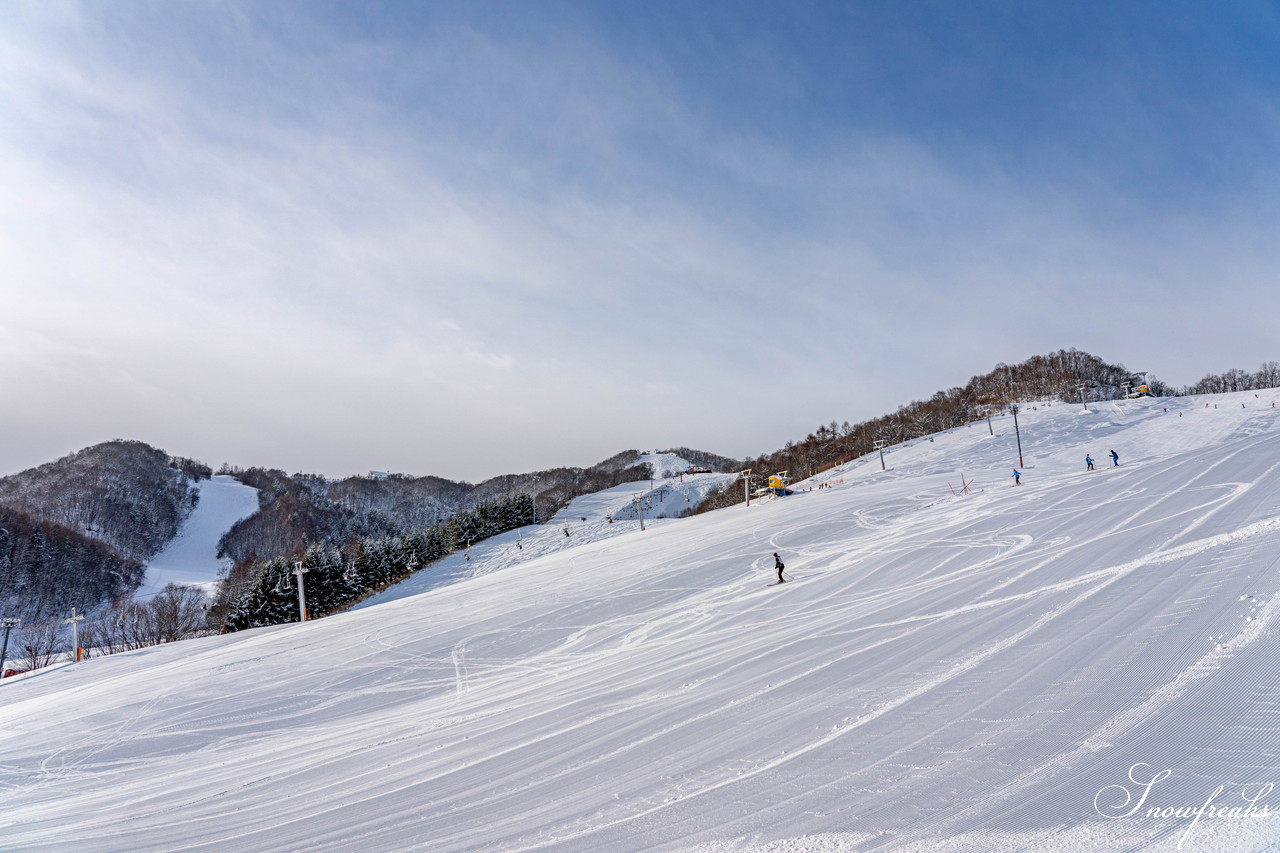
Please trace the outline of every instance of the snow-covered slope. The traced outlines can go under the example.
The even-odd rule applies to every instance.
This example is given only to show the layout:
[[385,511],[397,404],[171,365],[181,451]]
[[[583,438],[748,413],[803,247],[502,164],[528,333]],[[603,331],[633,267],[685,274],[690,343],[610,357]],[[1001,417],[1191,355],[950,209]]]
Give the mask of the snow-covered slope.
[[[738,478],[732,474],[710,474],[685,475],[628,483],[575,499],[546,524],[528,526],[489,538],[462,552],[452,554],[406,580],[362,602],[356,607],[365,608],[424,593],[460,579],[512,568],[533,560],[639,531],[642,521],[646,531],[656,526],[660,528],[701,503],[708,493]],[[657,471],[682,470],[689,464],[674,456],[682,465]]]
[[[1270,393],[1096,406],[1027,406],[1021,415],[1024,486],[1009,477],[1017,457],[1011,418],[965,427],[891,450],[883,473],[875,456],[826,473],[791,497],[597,537],[549,525],[530,538],[561,542],[532,559],[496,564],[454,584],[333,617],[92,660],[0,687],[0,844],[25,851],[538,850],[575,851],[892,851],[1272,850],[1280,840],[1280,817],[1260,810],[1280,802],[1267,786],[1279,777],[1280,414]],[[769,588],[774,550],[783,554],[794,582]],[[1205,803],[1237,812],[1192,817]],[[1099,471],[1084,472],[1085,452],[1099,460]]]
[[258,509],[258,490],[240,483],[230,476],[218,475],[199,483],[199,501],[173,541],[148,563],[146,578],[135,594],[140,599],[153,595],[170,583],[201,587],[211,592],[227,562],[217,558],[217,542],[237,521],[250,515]]

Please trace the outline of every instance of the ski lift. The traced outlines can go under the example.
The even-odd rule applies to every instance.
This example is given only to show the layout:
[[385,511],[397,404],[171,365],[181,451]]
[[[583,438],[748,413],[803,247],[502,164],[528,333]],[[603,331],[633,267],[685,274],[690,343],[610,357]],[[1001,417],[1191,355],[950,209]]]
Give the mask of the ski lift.
[[347,569],[343,574],[343,581],[351,581],[357,578],[354,562],[353,560],[349,565]]

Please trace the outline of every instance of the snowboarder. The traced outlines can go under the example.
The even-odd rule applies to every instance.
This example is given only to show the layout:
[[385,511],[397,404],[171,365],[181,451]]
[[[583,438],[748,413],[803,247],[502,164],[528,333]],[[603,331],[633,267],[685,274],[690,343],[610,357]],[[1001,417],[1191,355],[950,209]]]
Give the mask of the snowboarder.
[[1091,456],[1087,454],[1086,457],[1087,470],[1091,471],[1095,469],[1094,461],[1092,460]]
[[779,584],[784,582],[783,573],[784,566],[783,562],[780,558],[778,553],[774,553],[775,561],[775,567],[778,573],[778,582]]
[[1015,468],[1012,475],[1015,481],[1015,485],[1021,486],[1020,471]]
[[1110,451],[1110,455],[1113,461],[1113,467],[1118,467],[1119,465],[1118,459],[1118,455],[1115,450]]

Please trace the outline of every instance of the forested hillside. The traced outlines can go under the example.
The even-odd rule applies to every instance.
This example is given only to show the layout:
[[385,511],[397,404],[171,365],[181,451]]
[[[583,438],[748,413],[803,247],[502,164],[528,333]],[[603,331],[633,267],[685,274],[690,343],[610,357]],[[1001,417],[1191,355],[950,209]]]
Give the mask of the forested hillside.
[[146,561],[172,539],[196,503],[198,493],[192,483],[211,474],[209,467],[192,460],[174,457],[138,441],[114,440],[86,448],[56,461],[0,479],[0,505],[23,511],[35,518],[59,524],[106,543],[131,559]]
[[289,475],[282,471],[257,468],[243,470],[224,467],[219,473],[229,473],[245,484],[259,490],[260,508],[256,513],[238,522],[222,537],[218,556],[229,558],[238,566],[276,557],[299,553],[314,544],[339,544],[354,538],[395,535],[406,528],[397,520],[372,508],[363,507],[357,511],[329,498],[332,482],[315,475],[301,474]]
[[[357,578],[335,583],[324,609],[353,600],[367,590],[393,581],[452,551],[518,524],[547,519],[574,498],[622,483],[649,478],[652,473],[635,450],[627,450],[586,469],[569,467],[494,477],[475,485],[432,476],[414,477],[401,474],[330,481],[318,476],[255,468],[244,470],[226,467],[220,470],[259,490],[260,511],[234,525],[221,541],[220,552],[234,563],[219,592],[215,619],[236,613],[235,625],[258,624],[264,613],[292,614],[287,606],[261,603],[274,601],[276,567],[302,558],[327,572],[345,562],[357,562]],[[370,553],[378,555],[375,569],[365,569]],[[252,595],[256,604],[235,604],[249,600]],[[264,577],[274,578],[264,588]]]
[[638,451],[626,451],[588,468],[557,468],[523,474],[500,475],[475,485],[432,476],[414,477],[402,474],[373,477],[351,477],[336,482],[311,474],[289,475],[280,470],[225,468],[221,471],[260,491],[261,511],[235,525],[221,543],[222,554],[239,563],[300,553],[311,545],[338,546],[354,539],[393,536],[410,531],[423,530],[446,521],[458,511],[522,493],[534,498],[538,517],[547,519],[574,497],[624,482],[650,477],[648,466],[637,465]]
[[56,461],[0,479],[0,614],[33,622],[64,617],[75,607],[82,613],[134,591],[145,576],[144,562],[172,540],[196,503],[198,493],[193,481],[210,475],[208,467],[192,460],[172,457],[141,442],[117,440],[90,447]]
[[1186,395],[1225,393],[1280,387],[1280,362],[1268,361],[1261,365],[1258,371],[1250,372],[1235,368],[1220,374],[1209,374],[1194,384],[1177,392]]
[[110,601],[135,589],[144,576],[145,568],[141,562],[124,556],[109,545],[86,537],[74,530],[51,522],[38,520],[21,511],[0,506],[0,615],[19,618],[25,624],[68,615],[73,607],[84,613],[105,601]]
[[[455,512],[448,521],[393,537],[353,539],[341,547],[315,545],[296,557],[306,573],[307,604],[310,615],[322,615],[344,607],[411,574],[451,553],[503,532],[534,523],[533,500],[528,494],[516,494]],[[279,557],[257,564],[221,585],[212,617],[232,630],[298,620],[299,616],[293,558]]]

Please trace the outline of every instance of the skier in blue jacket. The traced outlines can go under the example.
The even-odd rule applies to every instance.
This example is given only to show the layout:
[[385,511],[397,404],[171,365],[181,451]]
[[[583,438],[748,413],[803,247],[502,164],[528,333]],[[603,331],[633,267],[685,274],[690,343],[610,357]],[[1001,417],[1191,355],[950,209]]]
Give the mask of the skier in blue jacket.
[[1091,456],[1087,454],[1086,457],[1087,470],[1095,470],[1095,466]]
[[1109,453],[1113,461],[1113,467],[1118,467],[1119,465],[1118,458],[1118,454],[1113,450]]

